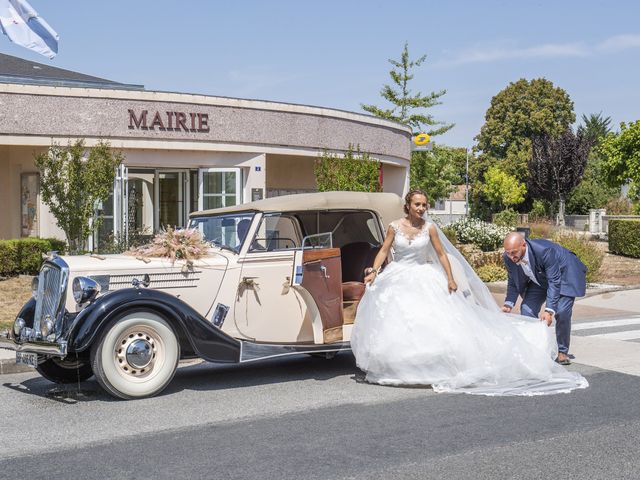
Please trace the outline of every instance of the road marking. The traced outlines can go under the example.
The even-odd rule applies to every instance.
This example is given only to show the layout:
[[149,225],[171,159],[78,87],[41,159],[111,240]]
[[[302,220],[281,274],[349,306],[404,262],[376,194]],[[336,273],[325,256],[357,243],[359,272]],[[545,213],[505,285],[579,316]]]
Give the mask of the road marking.
[[633,325],[640,325],[640,317],[632,317],[634,318],[619,319],[615,320],[603,321],[588,322],[573,324],[571,329],[574,331],[592,329],[613,327]]
[[589,365],[604,369],[637,376],[640,376],[640,362],[637,361],[640,356],[640,343],[624,341],[594,336],[580,336],[576,335],[571,340],[571,353],[576,355],[575,363]]
[[616,340],[631,340],[640,339],[640,330],[631,330],[629,331],[624,331],[611,333],[590,335],[588,336],[591,337],[606,338]]

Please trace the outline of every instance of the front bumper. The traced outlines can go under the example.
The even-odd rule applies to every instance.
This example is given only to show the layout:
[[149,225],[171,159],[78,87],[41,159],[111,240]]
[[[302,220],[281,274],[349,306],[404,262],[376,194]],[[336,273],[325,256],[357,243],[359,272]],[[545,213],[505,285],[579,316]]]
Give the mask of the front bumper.
[[55,342],[43,341],[30,341],[20,342],[15,340],[11,332],[0,332],[0,348],[22,352],[26,352],[63,357],[64,358],[67,354],[67,343],[63,339]]

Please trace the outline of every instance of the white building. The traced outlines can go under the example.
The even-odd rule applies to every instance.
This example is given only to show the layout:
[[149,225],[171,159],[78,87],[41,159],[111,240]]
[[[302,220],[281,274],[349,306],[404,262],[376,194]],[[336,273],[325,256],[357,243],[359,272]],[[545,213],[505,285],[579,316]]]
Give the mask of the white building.
[[48,209],[40,200],[38,192],[38,173],[33,156],[45,151],[54,142],[64,145],[77,139],[85,139],[88,147],[104,139],[125,155],[125,162],[114,188],[113,200],[102,206],[105,218],[101,234],[120,233],[128,229],[151,232],[163,225],[183,226],[190,211],[232,205],[270,196],[316,190],[313,163],[324,150],[342,154],[352,143],[383,164],[383,190],[403,195],[408,187],[411,131],[405,126],[367,115],[326,108],[264,101],[145,90],[143,86],[119,83],[0,54],[0,204],[0,239],[30,236],[65,238]]

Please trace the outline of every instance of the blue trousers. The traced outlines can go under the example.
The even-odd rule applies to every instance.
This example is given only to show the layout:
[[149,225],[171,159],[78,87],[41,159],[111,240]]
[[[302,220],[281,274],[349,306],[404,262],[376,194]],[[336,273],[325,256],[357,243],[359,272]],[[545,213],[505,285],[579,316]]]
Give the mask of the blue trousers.
[[[557,308],[555,313],[556,327],[556,336],[559,352],[567,354],[569,350],[571,326],[572,310],[574,303],[576,297],[569,297],[560,295]],[[531,281],[525,292],[521,306],[521,313],[526,316],[538,318],[542,305],[546,298],[547,291]]]

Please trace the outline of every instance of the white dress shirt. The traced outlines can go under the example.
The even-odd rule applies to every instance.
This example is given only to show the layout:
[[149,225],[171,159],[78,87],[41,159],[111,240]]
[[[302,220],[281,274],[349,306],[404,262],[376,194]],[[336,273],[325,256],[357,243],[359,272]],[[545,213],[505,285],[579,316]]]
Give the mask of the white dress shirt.
[[540,285],[535,276],[530,266],[529,253],[527,246],[523,257],[520,262],[518,262],[526,276],[539,286]]
[[[535,276],[531,268],[530,264],[530,260],[528,248],[526,247],[525,253],[521,261],[517,263],[522,269],[526,276],[532,281],[539,286],[540,285]],[[552,309],[547,307],[545,310],[546,311],[554,315],[555,315],[555,311]],[[512,302],[506,302],[503,304],[512,308],[515,306]]]

